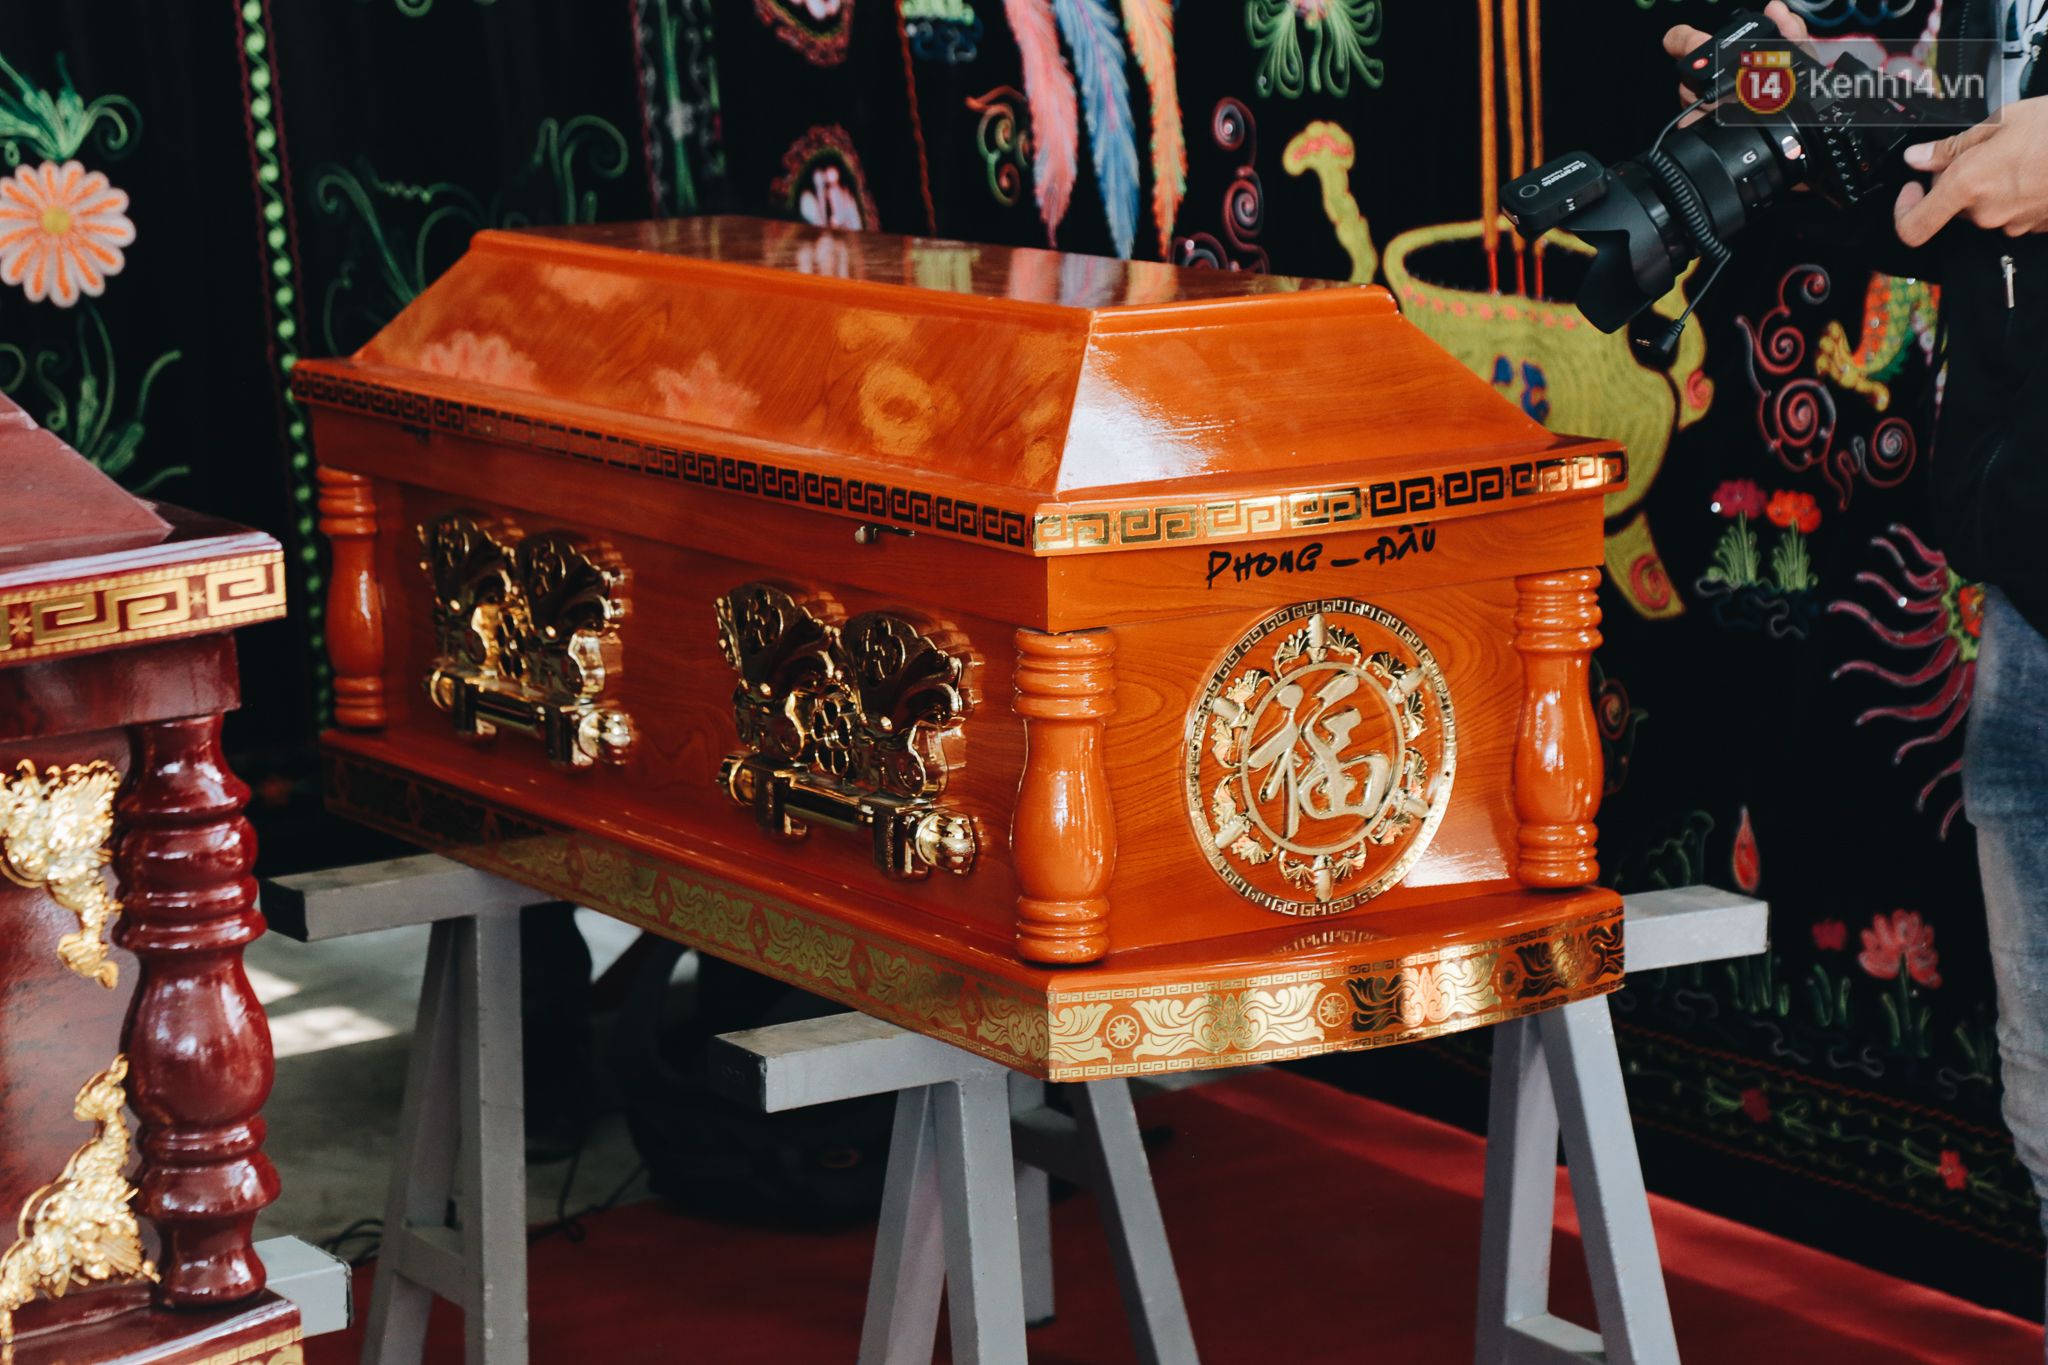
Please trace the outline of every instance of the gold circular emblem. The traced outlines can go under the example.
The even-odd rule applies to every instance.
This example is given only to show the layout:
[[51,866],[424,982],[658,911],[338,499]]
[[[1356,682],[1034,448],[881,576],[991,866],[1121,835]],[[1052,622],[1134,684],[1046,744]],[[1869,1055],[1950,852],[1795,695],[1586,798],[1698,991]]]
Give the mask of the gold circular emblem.
[[1225,655],[1188,721],[1185,763],[1186,798],[1197,838],[1215,871],[1240,894],[1265,908],[1297,916],[1330,915],[1355,908],[1397,883],[1423,855],[1447,807],[1455,770],[1456,734],[1451,696],[1436,660],[1414,629],[1380,607],[1348,598],[1288,605],[1260,621]]

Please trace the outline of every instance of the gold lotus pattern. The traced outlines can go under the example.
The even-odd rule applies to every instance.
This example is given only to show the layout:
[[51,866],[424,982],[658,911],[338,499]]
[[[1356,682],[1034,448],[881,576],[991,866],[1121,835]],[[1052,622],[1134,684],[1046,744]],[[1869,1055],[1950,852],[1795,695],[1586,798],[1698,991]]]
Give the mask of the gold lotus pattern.
[[[590,836],[537,828],[526,818],[351,757],[330,769],[329,792],[336,808],[457,858],[751,967],[873,1015],[1050,1079],[1069,1080],[1251,1063],[1386,1045],[1495,1023],[1616,989],[1623,979],[1619,906],[1500,939],[1361,964],[1334,962],[1252,978],[1186,980],[1101,990],[1080,987],[1037,991],[974,972],[829,918]],[[1360,933],[1357,948],[1376,947],[1377,935]],[[351,800],[359,790],[375,804]]]
[[300,1329],[296,1327],[268,1336],[261,1340],[239,1344],[201,1359],[193,1359],[188,1365],[304,1365],[303,1345],[299,1344]]
[[1408,1028],[1441,1024],[1457,1016],[1477,1013],[1497,1006],[1500,998],[1492,985],[1499,954],[1489,953],[1459,960],[1419,965],[1402,972],[1395,990],[1396,1012],[1401,1024]]

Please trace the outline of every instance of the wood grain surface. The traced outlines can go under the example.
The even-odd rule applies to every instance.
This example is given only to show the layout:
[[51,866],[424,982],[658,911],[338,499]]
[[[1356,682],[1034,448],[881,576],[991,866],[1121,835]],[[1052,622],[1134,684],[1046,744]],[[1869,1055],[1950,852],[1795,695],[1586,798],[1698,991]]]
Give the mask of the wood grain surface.
[[[607,533],[604,527],[379,480],[378,576],[387,588],[387,730],[420,756],[474,773],[481,789],[527,794],[557,788],[604,830],[676,824],[746,856],[797,860],[848,887],[884,887],[929,914],[1006,927],[1019,888],[1008,838],[1024,768],[1024,738],[1007,661],[1014,656],[1015,624],[845,582],[800,576],[666,542]],[[736,677],[715,644],[715,600],[756,578],[831,597],[847,616],[874,609],[918,610],[969,640],[976,708],[963,727],[965,763],[950,779],[945,800],[973,815],[983,831],[981,858],[971,875],[892,885],[872,866],[864,838],[822,829],[797,846],[774,847],[714,785],[720,759],[738,745],[729,701]],[[458,509],[503,518],[531,533],[567,528],[608,542],[633,572],[621,672],[604,694],[632,715],[642,739],[626,767],[559,772],[548,767],[535,740],[510,732],[481,744],[458,737],[424,694],[436,647],[413,527]],[[1237,592],[1233,583],[1207,612],[1116,624],[1116,713],[1105,722],[1105,763],[1119,847],[1109,888],[1112,946],[1135,947],[1256,931],[1273,918],[1210,874],[1194,838],[1181,775],[1189,712],[1224,651],[1274,605],[1272,590]],[[1444,886],[1501,887],[1515,877],[1517,820],[1511,779],[1523,691],[1522,661],[1514,649],[1515,580],[1503,577],[1357,594],[1410,624],[1437,654],[1457,710],[1458,768],[1452,805],[1422,861],[1403,883],[1361,913],[1440,895]],[[1546,511],[1532,531],[1535,545],[1583,549],[1584,526],[1544,524],[1562,515]],[[973,597],[972,582],[936,584],[954,601]],[[867,548],[849,545],[839,558],[858,566]]]
[[[799,225],[720,217],[638,230],[476,234],[468,253],[349,361],[307,363],[373,375],[424,372],[488,390],[636,414],[805,449],[888,462],[1046,495],[1225,471],[1240,474],[1507,442],[1548,442],[1539,424],[1441,354],[1378,287],[1289,290],[1270,279],[1202,280],[1190,271],[1159,271],[1168,288],[1134,296],[1097,285],[1049,302],[1033,296],[1030,267],[1045,253],[1007,252],[1011,268],[982,271],[964,293],[887,277],[804,269],[799,244],[845,239]],[[912,253],[944,246],[862,234],[862,251]],[[1084,269],[1132,274],[1132,266],[1067,257]]]
[[[1447,807],[1426,850],[1396,886],[1341,919],[1359,926],[1427,904],[1512,890],[1529,844],[1522,822],[1578,827],[1555,801],[1517,807],[1516,746],[1530,689],[1516,645],[1517,579],[1577,570],[1603,557],[1599,492],[1571,464],[1612,446],[1551,435],[1404,322],[1382,290],[1305,290],[1116,266],[1094,290],[1045,292],[1042,253],[996,252],[942,289],[922,287],[917,253],[947,244],[837,236],[748,219],[479,236],[470,253],[352,360],[304,363],[328,486],[349,483],[347,599],[380,606],[383,727],[366,749],[495,802],[663,857],[681,848],[763,887],[791,877],[958,936],[991,939],[1052,962],[1212,946],[1272,932],[1277,917],[1213,871],[1196,837],[1186,764],[1198,700],[1230,649],[1274,610],[1312,601],[1358,601],[1406,623],[1442,666],[1457,762]],[[773,843],[716,784],[721,759],[739,746],[730,703],[736,677],[716,645],[716,602],[756,580],[833,602],[845,616],[888,610],[933,620],[964,641],[973,701],[943,802],[976,821],[982,850],[971,874],[895,883],[875,868],[865,836],[817,827],[801,843]],[[556,769],[527,735],[462,738],[424,692],[437,647],[416,528],[451,513],[595,540],[630,571],[630,606],[601,701],[629,713],[639,744],[624,766]],[[898,500],[937,493],[1027,509],[1026,534],[917,530],[892,503],[812,507],[790,490],[817,471]],[[1061,663],[1046,640],[1105,640],[1085,716],[1060,714]],[[664,458],[752,460],[743,480],[682,481],[654,455],[656,438],[679,443]],[[1530,877],[1548,887],[1583,884],[1590,867],[1557,856]],[[1572,663],[1562,656],[1543,703],[1569,721]],[[1556,780],[1585,791],[1582,744],[1558,750]],[[337,663],[338,675],[366,668],[372,632],[355,630]],[[1050,257],[1062,272],[1108,265]],[[544,446],[550,422],[574,435]]]

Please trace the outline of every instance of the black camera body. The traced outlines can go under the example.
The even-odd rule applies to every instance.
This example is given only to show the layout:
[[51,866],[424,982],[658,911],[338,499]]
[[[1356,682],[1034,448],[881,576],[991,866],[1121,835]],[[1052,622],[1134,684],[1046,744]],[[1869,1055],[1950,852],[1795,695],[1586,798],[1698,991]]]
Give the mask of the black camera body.
[[[1931,100],[1920,98],[1846,54],[1827,67],[1783,36],[1768,17],[1742,11],[1711,39],[1677,60],[1679,79],[1705,103],[1727,109],[1752,63],[1778,75],[1791,96],[1775,109],[1769,100],[1739,103],[1740,115],[1669,129],[1649,151],[1608,168],[1583,151],[1557,158],[1501,187],[1501,209],[1526,239],[1561,226],[1596,248],[1576,301],[1581,311],[1601,332],[1615,332],[1670,289],[1687,263],[1700,258],[1717,267],[1729,258],[1728,239],[1794,187],[1804,184],[1845,209],[1895,193],[1906,177],[1904,148],[1966,127]],[[1744,52],[1770,55],[1743,60]]]

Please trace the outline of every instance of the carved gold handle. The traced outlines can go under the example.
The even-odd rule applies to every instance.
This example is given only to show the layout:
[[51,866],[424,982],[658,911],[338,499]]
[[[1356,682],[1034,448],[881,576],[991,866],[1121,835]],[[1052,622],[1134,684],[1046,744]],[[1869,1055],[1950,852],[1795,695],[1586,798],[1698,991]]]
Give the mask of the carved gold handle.
[[871,835],[873,861],[886,875],[899,880],[923,880],[934,869],[962,876],[972,870],[979,853],[979,837],[972,818],[920,799],[885,796],[805,770],[790,769],[754,754],[729,754],[721,763],[719,784],[736,803],[751,809],[761,830],[778,841],[797,842],[806,838],[813,823]]
[[568,769],[625,764],[638,737],[630,715],[600,700],[607,684],[624,670],[618,624],[626,614],[628,573],[611,555],[565,531],[522,536],[517,528],[455,512],[418,528],[424,570],[432,584],[439,655],[424,684],[430,697],[463,735],[488,740],[502,727],[542,738],[550,763]]
[[959,723],[972,705],[965,677],[972,659],[939,630],[891,613],[869,612],[837,626],[837,605],[821,597],[814,603],[773,584],[751,583],[731,592],[717,604],[721,647],[741,678],[734,694],[735,725],[745,748],[722,761],[718,783],[735,802],[752,810],[762,831],[778,841],[802,840],[813,823],[871,835],[874,864],[892,879],[922,880],[934,869],[962,875],[972,870],[980,848],[973,818],[935,803],[960,755]]

